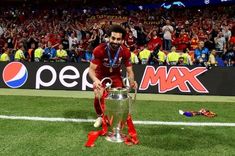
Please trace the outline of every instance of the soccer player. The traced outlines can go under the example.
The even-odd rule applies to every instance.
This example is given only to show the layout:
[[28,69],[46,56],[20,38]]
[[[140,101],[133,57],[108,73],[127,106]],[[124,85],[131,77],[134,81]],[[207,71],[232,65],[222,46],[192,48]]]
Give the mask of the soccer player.
[[[134,75],[131,62],[130,60],[131,54],[129,50],[123,45],[125,36],[126,36],[126,32],[124,28],[123,28],[119,25],[111,25],[108,33],[109,39],[110,40],[106,43],[102,43],[96,47],[93,51],[93,58],[91,62],[90,61],[89,74],[90,78],[93,80],[94,92],[95,93],[94,106],[98,117],[94,123],[94,127],[98,127],[101,126],[102,122],[102,118],[104,106],[104,99],[99,97],[102,97],[104,89],[102,83],[101,85],[101,80],[106,77],[107,77],[111,78],[113,82],[111,87],[123,87],[123,85],[121,75],[121,64],[124,64],[126,68],[130,83],[130,86],[135,89],[137,88],[137,84],[135,80],[134,79]],[[101,106],[100,104],[99,102],[101,102]]]

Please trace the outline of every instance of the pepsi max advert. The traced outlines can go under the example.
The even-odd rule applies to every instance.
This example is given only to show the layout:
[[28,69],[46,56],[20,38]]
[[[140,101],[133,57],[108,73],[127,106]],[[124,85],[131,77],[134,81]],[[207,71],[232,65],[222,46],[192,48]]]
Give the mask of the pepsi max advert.
[[[234,81],[235,75],[235,68],[231,67],[221,68],[223,67],[214,67],[210,69],[204,68],[206,67],[166,66],[134,65],[133,68],[135,73],[135,78],[138,84],[138,92],[141,93],[182,94],[201,95],[224,95],[231,96],[235,95],[235,85]],[[72,90],[89,91],[93,90],[93,84],[88,74],[89,64],[85,63],[31,63],[11,62],[9,63],[0,63],[0,70],[1,74],[0,79],[0,88],[27,89],[36,89],[59,90]],[[123,77],[126,77],[125,73],[125,69],[123,69]]]

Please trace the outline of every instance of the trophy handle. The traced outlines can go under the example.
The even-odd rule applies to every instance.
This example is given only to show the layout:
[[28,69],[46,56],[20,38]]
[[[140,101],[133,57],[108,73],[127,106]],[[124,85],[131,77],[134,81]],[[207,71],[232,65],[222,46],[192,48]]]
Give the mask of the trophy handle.
[[[130,93],[131,88],[130,85],[130,83],[128,77],[124,78],[123,79],[123,83],[124,87],[126,87]],[[129,104],[129,113],[131,113],[131,103],[135,103],[136,101],[137,89],[136,87],[134,94],[133,101],[130,101]],[[129,97],[131,100],[132,98],[129,93]]]
[[134,99],[133,100],[135,104],[136,101],[137,89],[136,87],[134,94]]
[[123,79],[123,84],[125,88],[126,86],[126,88],[130,89],[130,85],[128,77],[124,78]]
[[105,85],[105,89],[110,88],[111,88],[113,82],[111,78],[110,77],[106,77],[101,80],[101,83],[102,85],[105,80],[109,80],[110,82],[109,84],[108,81]]
[[[129,93],[131,89],[130,84],[128,77],[124,78],[123,79],[123,83],[124,87],[126,87],[129,91]],[[133,101],[135,102],[136,101],[137,89],[136,87],[134,94],[134,98]]]

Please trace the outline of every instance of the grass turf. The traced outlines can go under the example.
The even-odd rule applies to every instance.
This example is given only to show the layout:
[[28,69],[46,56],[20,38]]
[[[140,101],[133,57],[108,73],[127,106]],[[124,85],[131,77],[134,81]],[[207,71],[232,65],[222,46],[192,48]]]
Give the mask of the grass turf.
[[[202,127],[180,126],[153,126],[135,125],[139,136],[140,144],[135,146],[129,147],[124,144],[116,144],[105,141],[104,136],[98,139],[94,148],[88,148],[84,147],[87,137],[88,131],[95,130],[92,126],[92,123],[69,123],[37,121],[27,121],[5,120],[0,119],[0,155],[61,155],[126,155],[199,155],[235,155],[235,127]],[[137,101],[132,111],[134,120],[148,120],[171,121],[202,122],[235,122],[235,103],[195,102]],[[92,99],[65,98],[14,96],[1,96],[0,105],[0,115],[30,116],[51,117],[80,118],[95,118],[93,103]],[[201,116],[189,118],[177,114],[179,109],[188,110],[198,110],[203,107],[219,114],[214,118],[206,118]]]

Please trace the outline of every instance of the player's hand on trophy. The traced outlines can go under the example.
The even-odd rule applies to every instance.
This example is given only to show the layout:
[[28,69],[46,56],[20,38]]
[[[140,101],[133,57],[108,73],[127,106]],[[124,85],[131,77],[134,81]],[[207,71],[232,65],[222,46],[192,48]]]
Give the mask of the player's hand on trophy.
[[94,89],[98,89],[98,90],[102,89],[102,85],[100,80],[97,80],[93,82],[93,85]]
[[130,82],[130,87],[133,89],[137,89],[138,87],[138,85],[136,81],[132,81],[134,82]]
[[103,95],[104,89],[102,85],[100,80],[96,80],[96,82],[95,80],[93,84],[95,96],[97,97],[101,97]]

